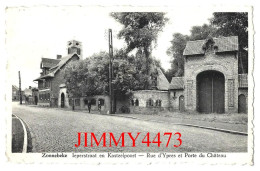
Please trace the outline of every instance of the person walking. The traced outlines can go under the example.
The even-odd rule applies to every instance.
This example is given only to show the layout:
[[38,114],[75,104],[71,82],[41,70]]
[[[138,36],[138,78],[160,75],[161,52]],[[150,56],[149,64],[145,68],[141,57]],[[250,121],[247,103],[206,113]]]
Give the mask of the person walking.
[[89,101],[88,105],[88,109],[90,114],[91,108],[91,103]]

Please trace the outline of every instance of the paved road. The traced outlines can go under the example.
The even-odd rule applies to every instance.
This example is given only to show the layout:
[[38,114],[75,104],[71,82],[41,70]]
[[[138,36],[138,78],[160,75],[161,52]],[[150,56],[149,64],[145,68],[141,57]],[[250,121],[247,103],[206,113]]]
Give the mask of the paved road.
[[[13,103],[13,113],[22,119],[28,126],[34,137],[34,152],[247,152],[247,136],[226,133],[203,129],[169,124],[171,123],[158,123],[114,116],[90,114],[79,112],[65,111],[57,109],[31,107],[27,106],[21,106],[16,103]],[[117,140],[123,132],[131,132],[133,136],[136,136],[137,132],[141,132],[136,141],[136,147],[132,147],[132,141],[126,133],[125,138],[125,147],[103,147],[94,145],[94,147],[84,147],[83,144],[77,148],[73,145],[78,143],[77,132],[94,132],[98,141],[103,132],[112,132]],[[159,131],[161,134],[161,140],[162,142],[160,147],[151,143],[149,147],[141,142],[147,132],[150,132],[150,140],[151,142]],[[165,147],[169,136],[162,136],[166,132],[177,132],[181,133],[182,145],[179,147],[173,147],[174,144],[178,145],[179,141],[175,140],[179,137],[176,135],[171,138],[168,148]],[[88,135],[88,146],[90,146],[91,140],[90,135]],[[109,146],[109,136],[107,136],[106,144]],[[84,136],[80,138],[84,141]]]

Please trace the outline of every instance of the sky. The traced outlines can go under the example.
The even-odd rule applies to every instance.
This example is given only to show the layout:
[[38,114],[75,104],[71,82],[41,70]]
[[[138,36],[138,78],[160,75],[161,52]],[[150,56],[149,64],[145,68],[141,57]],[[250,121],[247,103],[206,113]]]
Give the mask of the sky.
[[[83,59],[101,51],[108,51],[107,29],[111,28],[114,35],[123,27],[108,14],[114,10],[100,7],[94,8],[71,6],[63,7],[38,7],[24,8],[22,7],[10,8],[6,10],[6,49],[8,60],[8,71],[11,84],[19,86],[18,75],[18,71],[21,71],[22,89],[30,87],[37,87],[37,83],[32,81],[41,75],[40,63],[42,57],[55,59],[58,54],[65,56],[67,55],[67,41],[74,39],[82,42],[83,54]],[[158,36],[157,46],[153,50],[152,55],[161,61],[162,67],[166,70],[170,68],[170,62],[171,58],[166,54],[166,50],[171,46],[172,34],[178,32],[189,36],[191,27],[197,25],[202,25],[205,23],[210,23],[208,19],[212,17],[213,11],[209,9],[189,8],[189,10],[181,8],[176,8],[161,12],[166,12],[166,17],[170,19],[163,30]],[[113,43],[114,48],[119,49],[127,45],[123,41],[114,36]]]

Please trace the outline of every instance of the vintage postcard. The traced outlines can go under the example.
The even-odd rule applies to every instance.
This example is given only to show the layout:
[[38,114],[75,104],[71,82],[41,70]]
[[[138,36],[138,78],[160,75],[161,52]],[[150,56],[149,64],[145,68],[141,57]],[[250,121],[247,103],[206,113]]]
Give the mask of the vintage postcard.
[[253,74],[253,8],[249,6],[245,7],[218,6],[146,7],[116,6],[38,6],[26,7],[19,6],[5,8],[6,20],[5,30],[6,34],[7,74],[6,108],[8,128],[6,132],[6,156],[9,161],[17,163],[62,163],[117,164],[138,163],[142,164],[161,163],[235,164],[253,165],[253,93],[254,89]]

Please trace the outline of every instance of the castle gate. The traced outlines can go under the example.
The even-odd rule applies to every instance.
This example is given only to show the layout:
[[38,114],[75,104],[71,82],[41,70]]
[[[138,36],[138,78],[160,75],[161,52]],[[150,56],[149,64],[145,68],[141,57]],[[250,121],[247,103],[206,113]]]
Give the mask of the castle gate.
[[225,80],[224,76],[221,72],[215,71],[205,71],[198,74],[197,79],[197,111],[201,113],[224,113],[225,111]]

